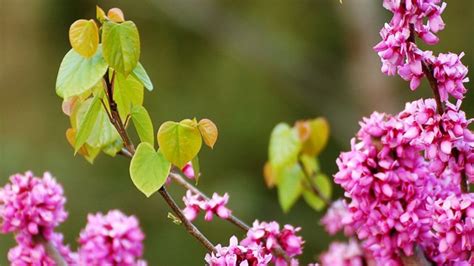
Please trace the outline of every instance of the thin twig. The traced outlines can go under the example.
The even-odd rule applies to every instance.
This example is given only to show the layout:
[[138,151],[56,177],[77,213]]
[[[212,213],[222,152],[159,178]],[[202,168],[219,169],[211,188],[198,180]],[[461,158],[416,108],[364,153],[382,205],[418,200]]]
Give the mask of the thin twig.
[[42,236],[39,236],[35,237],[35,241],[40,244],[43,245],[49,257],[54,261],[57,266],[68,266],[68,265],[63,257],[52,242],[47,240],[41,235]]
[[[179,174],[173,171],[168,175],[175,180],[175,181],[186,189],[189,190],[207,200],[211,199],[207,195],[202,192],[197,188],[188,182]],[[231,214],[226,220],[233,224],[245,232],[249,232],[250,228],[247,224],[235,216]],[[286,262],[290,265],[291,259],[279,244],[275,242],[274,254],[278,257],[284,258]]]
[[190,234],[196,238],[209,252],[213,252],[214,250],[214,245],[187,219],[186,218],[180,208],[176,203],[169,193],[167,191],[165,187],[164,186],[160,188],[159,192],[175,214],[181,221],[182,223]]
[[310,188],[314,194],[322,200],[326,205],[326,206],[330,206],[332,204],[332,200],[322,193],[318,186],[317,187],[313,180],[314,175],[312,175],[306,171],[304,166],[301,160],[298,160],[298,163],[306,179],[308,184],[309,184]]

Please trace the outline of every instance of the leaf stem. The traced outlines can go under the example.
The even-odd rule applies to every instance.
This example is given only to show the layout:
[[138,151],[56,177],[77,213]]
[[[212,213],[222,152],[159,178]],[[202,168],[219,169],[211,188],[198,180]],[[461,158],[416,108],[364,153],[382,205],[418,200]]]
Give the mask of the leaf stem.
[[306,180],[308,181],[307,183],[309,184],[310,188],[314,194],[318,197],[325,203],[328,208],[332,203],[331,199],[327,197],[323,194],[319,188],[314,182],[312,178],[315,176],[310,174],[306,172],[305,168],[301,160],[299,159],[298,158],[298,163],[304,175]]

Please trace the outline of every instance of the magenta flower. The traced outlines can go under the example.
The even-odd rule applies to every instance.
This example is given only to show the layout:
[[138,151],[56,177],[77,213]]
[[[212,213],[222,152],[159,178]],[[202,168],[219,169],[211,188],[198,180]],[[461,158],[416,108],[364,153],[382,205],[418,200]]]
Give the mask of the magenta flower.
[[2,233],[15,232],[33,236],[36,235],[42,235],[48,240],[51,235],[54,228],[64,221],[67,217],[67,213],[64,208],[66,200],[63,194],[63,189],[49,173],[45,173],[42,178],[34,177],[31,172],[27,172],[23,175],[17,174],[10,177],[10,182],[4,187],[0,189],[0,219],[2,221],[1,228]]
[[352,216],[348,209],[347,204],[342,198],[338,200],[333,202],[326,212],[326,213],[321,220],[321,224],[323,224],[326,230],[329,234],[333,235],[342,230],[346,236],[351,236],[355,233],[355,229],[352,226],[353,221]]
[[223,248],[220,244],[215,247],[216,251],[210,254],[206,254],[205,260],[209,266],[265,266],[269,264],[272,258],[271,252],[270,254],[262,247],[258,245],[244,246],[238,244],[238,239],[234,236],[232,236],[229,243],[229,246]]
[[181,170],[185,176],[189,178],[190,179],[195,179],[195,175],[193,167],[191,162],[188,162]]
[[88,222],[85,228],[81,231],[79,240],[80,247],[78,252],[80,263],[87,265],[115,265],[128,266],[145,265],[145,263],[139,259],[143,253],[143,243],[144,235],[139,226],[138,220],[133,216],[127,216],[117,210],[113,210],[104,215],[100,213],[88,216]]
[[348,243],[334,242],[330,245],[329,250],[320,255],[321,266],[361,266],[366,265],[363,252],[356,240],[352,239]]
[[434,221],[433,228],[439,242],[438,249],[442,256],[444,256],[447,262],[452,263],[464,262],[470,265],[474,264],[474,259],[471,255],[474,248],[474,193],[469,193],[471,194],[452,195],[443,200],[443,199],[437,200],[434,205]]
[[202,209],[205,213],[205,221],[211,221],[214,214],[223,219],[227,219],[231,215],[231,211],[225,206],[228,202],[229,198],[228,194],[226,193],[222,196],[220,196],[216,193],[213,194],[212,198],[208,200],[204,198],[197,194],[193,194],[192,191],[188,190],[183,198],[183,202],[184,202],[186,206],[183,210],[184,215],[188,220],[193,221],[197,216]]
[[467,91],[463,84],[469,81],[467,75],[468,71],[467,67],[462,64],[461,60],[464,55],[464,52],[459,55],[452,53],[446,54],[439,54],[438,57],[430,58],[431,63],[433,66],[433,72],[434,76],[437,81],[441,99],[443,101],[447,101],[449,96],[450,95],[457,99],[463,99],[464,95]]
[[35,245],[30,245],[20,244],[9,250],[8,255],[8,259],[11,266],[28,266],[26,265],[35,266],[56,266],[54,260],[49,257],[43,245],[39,244]]
[[[285,225],[281,231],[278,222],[263,222],[255,221],[251,229],[247,232],[247,236],[241,241],[241,245],[246,246],[261,245],[271,254],[277,247],[281,247],[286,253],[286,254],[292,258],[303,253],[302,252],[304,242],[302,238],[296,235],[300,228],[295,228],[290,225]],[[277,265],[288,265],[282,257],[274,257],[273,262]]]

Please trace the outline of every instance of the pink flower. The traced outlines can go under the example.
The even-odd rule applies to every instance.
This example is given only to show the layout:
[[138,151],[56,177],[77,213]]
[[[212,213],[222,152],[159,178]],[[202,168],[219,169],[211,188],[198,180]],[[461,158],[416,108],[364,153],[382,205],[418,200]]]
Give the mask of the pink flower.
[[30,245],[20,244],[15,247],[9,250],[8,254],[8,258],[10,265],[15,266],[24,266],[28,265],[35,266],[57,266],[53,259],[48,256],[45,249],[43,245],[39,244],[35,245]]
[[80,263],[88,265],[116,265],[127,266],[144,265],[143,261],[139,260],[143,253],[143,243],[144,235],[139,226],[138,220],[133,216],[126,216],[118,210],[113,210],[104,215],[100,213],[88,216],[88,222],[85,228],[81,231],[79,239],[80,248],[78,252]]
[[[262,245],[271,254],[277,247],[281,247],[286,253],[286,254],[292,258],[303,253],[302,252],[304,242],[302,238],[296,234],[301,228],[295,228],[290,225],[285,225],[281,231],[278,222],[263,222],[255,221],[251,229],[247,232],[247,236],[241,241],[241,245],[245,246]],[[277,257],[273,261],[279,265],[287,265],[283,258]]]
[[351,236],[355,233],[355,229],[351,226],[352,222],[352,217],[348,209],[347,204],[344,200],[340,199],[333,202],[321,220],[321,222],[324,226],[326,230],[329,234],[333,235],[342,230],[343,230],[346,236]]
[[321,266],[361,266],[366,265],[364,259],[364,255],[359,245],[356,240],[352,239],[347,243],[334,242],[330,245],[329,250],[320,256]]
[[210,254],[206,254],[205,259],[207,265],[212,266],[265,266],[269,264],[272,258],[271,252],[270,254],[262,247],[258,245],[244,246],[238,244],[238,239],[234,236],[232,236],[229,243],[229,246],[223,248],[220,244],[215,247],[215,251]]
[[193,194],[192,191],[188,190],[183,198],[183,202],[184,202],[186,206],[183,210],[184,215],[188,220],[193,221],[197,216],[202,209],[205,213],[205,221],[211,221],[214,214],[223,219],[229,218],[231,214],[231,210],[226,207],[230,196],[226,193],[222,196],[220,196],[216,193],[213,194],[212,198],[208,200],[204,198],[197,194]]
[[23,175],[17,174],[10,177],[10,183],[0,189],[0,217],[2,221],[1,229],[3,233],[16,232],[28,235],[43,235],[47,240],[50,236],[54,228],[64,221],[67,217],[67,213],[64,208],[66,200],[63,194],[63,189],[49,173],[45,173],[42,178],[34,177],[31,172],[27,172]]
[[448,263],[458,263],[463,262],[467,265],[474,265],[474,259],[471,255],[474,248],[474,196],[473,192],[468,194],[456,195],[451,195],[445,199],[440,199],[435,202],[434,207],[434,222],[433,227],[436,237],[439,242],[438,246],[438,250]]
[[190,162],[188,162],[181,170],[185,176],[189,178],[190,179],[195,179],[195,175],[192,163]]
[[467,91],[463,84],[469,81],[467,75],[468,71],[467,67],[462,64],[461,60],[464,55],[464,52],[459,55],[452,53],[446,54],[439,54],[438,57],[431,58],[431,62],[433,66],[433,72],[434,76],[437,81],[441,99],[443,101],[447,101],[449,96],[450,95],[457,99],[463,99],[464,95]]

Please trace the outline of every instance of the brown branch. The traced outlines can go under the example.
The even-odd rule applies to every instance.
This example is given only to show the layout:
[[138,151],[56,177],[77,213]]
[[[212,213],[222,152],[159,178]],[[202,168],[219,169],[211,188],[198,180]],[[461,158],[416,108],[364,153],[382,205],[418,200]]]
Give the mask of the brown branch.
[[189,233],[197,239],[209,252],[213,252],[214,250],[214,245],[187,219],[186,218],[180,208],[168,192],[164,186],[162,186],[159,191],[159,192],[175,214],[181,221],[182,223],[185,227],[188,232]]
[[[195,194],[199,195],[200,196],[206,200],[210,200],[210,199],[207,195],[202,192],[197,188],[188,182],[179,174],[173,171],[172,171],[169,176],[175,180],[175,181],[186,189],[191,191]],[[229,218],[225,219],[226,220],[233,224],[245,232],[249,232],[250,228],[247,224],[232,214]],[[277,243],[276,242],[276,246],[274,250],[274,254],[275,256],[284,258],[286,262],[287,262],[289,266],[291,262],[291,259],[286,253],[281,246]]]

